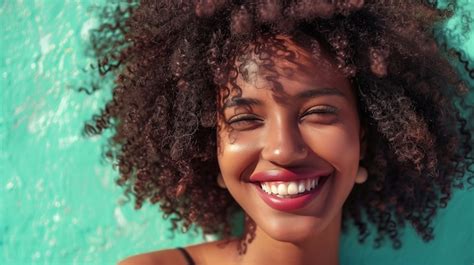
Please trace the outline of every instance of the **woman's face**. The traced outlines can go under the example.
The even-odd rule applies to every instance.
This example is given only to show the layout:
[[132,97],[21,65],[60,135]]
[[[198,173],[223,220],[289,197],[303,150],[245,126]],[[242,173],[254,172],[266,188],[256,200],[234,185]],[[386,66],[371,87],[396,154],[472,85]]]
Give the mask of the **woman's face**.
[[236,81],[242,93],[231,92],[229,96],[223,96],[220,103],[224,114],[219,120],[218,144],[219,142],[218,160],[223,180],[232,196],[243,209],[267,235],[279,241],[296,242],[317,234],[324,230],[341,212],[342,207],[354,184],[360,156],[360,137],[361,133],[355,95],[348,80],[337,68],[328,55],[324,53],[316,59],[309,51],[302,48],[285,36],[277,36],[294,55],[294,59],[285,59],[283,50],[270,55],[274,65],[269,68],[251,52],[242,56],[243,60],[235,64],[240,71]]

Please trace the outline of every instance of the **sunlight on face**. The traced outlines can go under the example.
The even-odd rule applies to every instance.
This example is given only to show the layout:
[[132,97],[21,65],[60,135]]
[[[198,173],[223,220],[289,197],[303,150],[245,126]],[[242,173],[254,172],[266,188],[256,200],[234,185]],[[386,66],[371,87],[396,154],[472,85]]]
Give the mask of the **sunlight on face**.
[[[239,73],[236,80],[237,89],[233,89],[232,84],[227,85],[231,91],[229,96],[223,97],[220,103],[223,110],[223,116],[219,118],[219,145],[218,158],[220,169],[228,190],[237,202],[245,211],[268,236],[281,241],[298,241],[317,234],[324,230],[341,211],[343,204],[353,187],[360,156],[360,129],[356,99],[348,79],[342,75],[326,54],[316,58],[308,51],[298,45],[288,37],[276,36],[281,47],[260,57],[251,52],[242,55],[236,63]],[[251,180],[253,176],[267,176],[278,172],[291,172],[317,175],[321,173],[330,174],[318,194],[303,206],[273,207],[262,199],[260,183]]]

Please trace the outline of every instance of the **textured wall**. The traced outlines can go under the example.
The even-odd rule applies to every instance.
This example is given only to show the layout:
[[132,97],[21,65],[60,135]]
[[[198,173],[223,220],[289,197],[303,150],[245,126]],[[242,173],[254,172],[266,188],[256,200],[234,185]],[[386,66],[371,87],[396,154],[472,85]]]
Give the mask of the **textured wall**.
[[[0,0],[0,88],[1,94],[0,145],[0,264],[115,264],[117,260],[135,253],[201,242],[200,234],[177,234],[170,240],[169,224],[154,207],[146,207],[137,213],[113,182],[117,173],[99,159],[103,139],[83,139],[80,134],[82,123],[96,111],[110,95],[110,91],[100,91],[91,96],[85,96],[67,88],[81,83],[88,78],[87,65],[94,62],[83,54],[89,37],[88,30],[96,26],[93,4],[101,4],[91,0],[45,0],[41,1],[25,0]],[[362,246],[357,244],[354,231],[343,237],[341,248],[342,264],[474,264],[474,251],[468,247],[474,245],[474,192],[464,190],[456,193],[448,208],[440,211],[435,223],[436,240],[428,245],[420,241],[411,229],[407,229],[403,238],[404,246],[400,251],[394,251],[388,246],[373,251],[370,244]],[[472,35],[455,40],[465,47],[474,47]],[[450,27],[459,31],[454,22]],[[474,6],[473,1],[463,1]]]

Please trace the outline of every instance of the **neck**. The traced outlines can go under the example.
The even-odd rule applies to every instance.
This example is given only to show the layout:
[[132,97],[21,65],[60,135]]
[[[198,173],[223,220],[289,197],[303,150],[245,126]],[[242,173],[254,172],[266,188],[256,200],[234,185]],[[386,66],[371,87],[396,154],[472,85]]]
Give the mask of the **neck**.
[[267,264],[278,265],[282,264],[305,265],[339,265],[339,242],[341,226],[341,214],[338,214],[334,220],[328,226],[324,231],[299,242],[286,242],[278,241],[270,237],[257,226],[254,240],[248,245],[246,254],[243,255],[239,263],[242,264]]

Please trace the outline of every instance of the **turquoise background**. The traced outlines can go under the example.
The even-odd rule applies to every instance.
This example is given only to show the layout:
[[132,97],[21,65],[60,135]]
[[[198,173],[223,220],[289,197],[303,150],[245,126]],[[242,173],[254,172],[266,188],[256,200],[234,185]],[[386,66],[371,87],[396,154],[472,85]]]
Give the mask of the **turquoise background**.
[[[0,86],[1,96],[0,141],[0,264],[114,264],[120,259],[137,253],[202,242],[201,234],[192,232],[186,234],[176,233],[171,240],[170,223],[162,218],[156,207],[145,206],[141,211],[134,211],[132,203],[122,195],[122,190],[113,183],[117,173],[101,159],[101,149],[105,138],[84,139],[81,135],[83,122],[99,109],[110,96],[110,90],[103,89],[89,97],[70,88],[86,83],[90,78],[89,64],[96,62],[85,53],[90,34],[89,30],[97,26],[96,12],[103,1],[23,0],[0,0]],[[474,189],[457,191],[448,207],[440,210],[434,224],[436,239],[428,244],[422,242],[411,229],[406,229],[403,238],[403,248],[395,252],[388,244],[377,250],[372,249],[371,237],[364,246],[357,243],[355,229],[341,239],[341,264],[474,264]],[[456,38],[449,38],[453,45],[460,44],[470,57],[474,57],[474,39],[472,35],[463,35],[455,19],[448,26]],[[463,12],[473,12],[474,5],[473,1],[463,1],[467,8]]]

